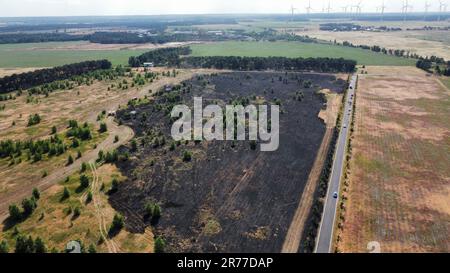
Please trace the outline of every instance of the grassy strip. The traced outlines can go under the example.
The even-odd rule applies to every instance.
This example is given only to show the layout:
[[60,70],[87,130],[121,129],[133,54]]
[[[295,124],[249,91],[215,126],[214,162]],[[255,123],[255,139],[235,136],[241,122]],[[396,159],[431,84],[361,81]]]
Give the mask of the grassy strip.
[[319,179],[319,184],[314,194],[314,199],[311,211],[308,216],[308,218],[302,237],[299,252],[308,253],[314,252],[318,232],[324,207],[324,199],[326,196],[333,163],[336,145],[339,135],[345,103],[347,94],[348,87],[344,94],[337,118],[336,123],[327,153],[327,157]]
[[[338,244],[341,240],[341,234],[343,230],[345,220],[346,202],[348,199],[346,193],[348,193],[350,168],[350,161],[352,157],[352,140],[354,136],[354,133],[357,95],[355,91],[352,113],[352,117],[350,125],[350,133],[347,145],[345,161],[343,175],[341,178],[342,183],[340,195],[341,197],[339,205],[337,209],[337,215],[339,215],[336,221],[337,231],[334,236],[333,240],[334,252],[338,253],[339,251]],[[355,86],[355,90],[358,88]]]

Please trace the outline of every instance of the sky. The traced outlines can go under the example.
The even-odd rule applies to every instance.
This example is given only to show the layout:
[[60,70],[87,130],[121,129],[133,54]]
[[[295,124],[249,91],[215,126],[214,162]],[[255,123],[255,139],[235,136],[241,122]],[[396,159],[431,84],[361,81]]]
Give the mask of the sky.
[[[172,14],[221,14],[242,13],[246,14],[253,13],[290,13],[291,6],[297,8],[296,13],[305,13],[309,0],[0,0],[0,17],[33,16],[78,16],[101,15],[149,15]],[[311,0],[312,12],[322,12],[323,8],[328,6],[329,1],[333,12],[342,12],[344,6],[353,6],[359,3],[361,0]],[[362,12],[376,12],[378,7],[382,5],[383,0],[362,0]],[[402,8],[402,3],[407,0],[385,0],[386,12],[400,12]],[[409,0],[413,12],[424,11],[426,0]],[[428,0],[430,12],[439,10],[439,0]],[[443,2],[449,4],[450,9],[450,0],[440,0]]]

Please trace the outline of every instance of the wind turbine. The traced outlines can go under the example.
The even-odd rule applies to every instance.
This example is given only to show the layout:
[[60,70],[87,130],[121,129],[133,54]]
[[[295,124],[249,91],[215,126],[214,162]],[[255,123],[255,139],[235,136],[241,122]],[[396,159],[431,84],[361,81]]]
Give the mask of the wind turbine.
[[430,6],[431,8],[431,3],[430,5],[428,1],[426,1],[425,3],[425,7],[424,11],[425,9],[424,20],[425,22]]
[[330,2],[332,1],[329,0],[328,3],[328,5],[326,9],[325,7],[325,11],[327,11],[328,15],[332,9],[331,7],[331,3]]
[[382,5],[377,8],[377,9],[381,11],[381,21],[384,21],[384,14],[387,7],[385,5],[385,1],[383,0]]
[[402,11],[404,15],[404,21],[406,21],[406,17],[409,10],[410,9],[414,8],[410,5],[409,6],[409,2],[410,1],[406,0],[405,1],[402,7]]
[[446,12],[447,8],[447,4],[445,2],[441,1],[439,1],[439,14],[438,21],[442,20],[441,19],[441,13],[442,13]]
[[295,10],[297,10],[297,8],[295,8],[292,4],[290,9],[291,13],[291,21],[294,21],[294,16]]
[[358,4],[353,6],[356,10],[356,17],[362,13],[362,7],[361,3],[362,5],[362,0],[358,2]]
[[311,4],[311,0],[309,0],[308,6],[305,8],[308,15],[311,13],[312,9]]
[[340,8],[343,10],[343,13],[347,13],[349,6],[344,6]]

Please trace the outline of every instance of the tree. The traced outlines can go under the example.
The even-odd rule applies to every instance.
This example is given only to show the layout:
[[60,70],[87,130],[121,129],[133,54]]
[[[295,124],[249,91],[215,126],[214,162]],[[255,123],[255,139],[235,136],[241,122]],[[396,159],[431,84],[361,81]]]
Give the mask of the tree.
[[89,179],[86,175],[82,174],[81,176],[80,174],[80,188],[83,189],[87,189],[85,188],[89,187]]
[[165,242],[163,238],[159,236],[155,239],[154,250],[154,252],[157,253],[164,253],[165,246]]
[[119,183],[117,179],[115,177],[112,181],[110,192],[110,193],[114,193],[118,191]]
[[45,244],[41,238],[39,237],[37,237],[34,242],[34,247],[35,253],[45,253],[47,252],[47,248]]
[[32,192],[32,196],[37,200],[41,199],[40,198],[40,193],[38,189],[36,188],[34,188]]
[[67,187],[64,187],[63,192],[61,199],[61,201],[68,199],[70,197],[70,193]]
[[26,198],[22,201],[23,215],[27,216],[31,215],[37,206],[36,201],[34,198],[34,197],[30,198]]
[[161,217],[161,207],[157,204],[155,205],[154,206],[152,216],[155,219],[157,219]]
[[87,165],[84,161],[81,165],[80,173],[81,172],[82,173],[86,172],[87,169]]
[[72,156],[73,155],[69,155],[67,163],[67,165],[69,165],[73,164],[74,160]]
[[183,154],[183,161],[187,162],[191,161],[192,157],[192,154],[188,151],[184,151]]
[[30,235],[27,239],[26,237],[22,235],[18,235],[16,239],[15,252],[16,253],[33,253],[34,251],[34,242]]
[[35,115],[30,115],[29,117],[27,126],[29,127],[40,123],[41,121],[41,116],[40,118],[39,114],[33,114]]
[[92,192],[88,192],[87,198],[86,199],[86,203],[90,203],[92,201],[93,197],[93,196]]
[[78,139],[76,138],[75,137],[72,141],[72,146],[71,144],[72,148],[76,148],[80,146],[80,143]]
[[79,217],[81,215],[81,211],[79,207],[77,207],[74,209],[73,216],[74,219]]
[[153,216],[154,206],[155,205],[151,202],[150,202],[146,204],[144,208],[145,214],[145,216],[150,218],[151,217]]
[[17,221],[21,219],[21,212],[18,206],[14,204],[11,204],[9,207],[9,218],[13,221]]
[[107,132],[108,128],[107,130],[107,126],[106,123],[101,123],[100,126],[99,132],[102,133]]
[[122,215],[118,213],[116,213],[113,219],[112,223],[110,227],[109,232],[112,235],[117,234],[124,226],[124,220]]
[[98,157],[97,161],[99,162],[103,160],[104,158],[104,154],[103,150],[100,150],[98,153]]
[[57,133],[57,129],[55,125],[54,127],[53,125],[51,133],[53,135]]
[[88,249],[88,253],[94,254],[98,252],[97,251],[94,245],[92,244],[90,244]]
[[0,243],[0,254],[4,254],[9,252],[9,248],[8,243],[4,240],[3,239]]
[[[102,69],[110,69],[112,65],[108,60],[98,60],[96,61],[88,61],[56,67],[48,69],[42,69],[20,74],[17,74],[0,78],[0,93],[6,93],[21,89],[23,90],[32,88],[33,87],[50,83],[60,80],[68,79],[80,75],[93,71]],[[37,91],[36,90],[31,90],[32,93]]]
[[119,137],[117,134],[114,139],[114,143],[117,143],[119,141]]

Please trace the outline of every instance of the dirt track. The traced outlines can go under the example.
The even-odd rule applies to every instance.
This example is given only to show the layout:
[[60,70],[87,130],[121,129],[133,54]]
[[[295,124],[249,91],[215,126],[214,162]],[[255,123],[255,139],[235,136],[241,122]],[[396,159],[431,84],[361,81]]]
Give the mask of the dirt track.
[[[53,185],[63,180],[68,176],[79,170],[83,162],[95,161],[97,159],[99,150],[107,151],[114,149],[128,142],[135,135],[131,128],[124,126],[119,126],[110,118],[106,121],[109,131],[109,135],[105,141],[98,145],[96,149],[90,151],[84,154],[81,159],[76,160],[73,164],[57,170],[57,171],[50,174],[46,177],[34,183],[28,184],[16,189],[11,190],[6,196],[2,196],[0,203],[0,221],[2,221],[8,216],[8,208],[11,203],[17,202],[30,195],[32,189],[36,187],[41,191],[44,191]],[[119,142],[114,143],[115,134],[119,136]]]
[[[83,154],[82,158],[77,160],[71,165],[63,167],[49,174],[47,177],[39,179],[30,183],[16,185],[5,193],[0,193],[0,221],[3,221],[8,216],[8,208],[11,203],[18,203],[24,198],[30,195],[33,188],[37,187],[39,190],[43,191],[47,189],[51,186],[63,180],[68,176],[80,169],[82,162],[90,162],[96,160],[100,150],[107,151],[117,148],[131,140],[134,135],[133,130],[126,126],[118,126],[111,117],[106,120],[108,131],[108,137],[103,142],[98,145],[96,149]],[[129,100],[135,97],[141,98],[149,94],[149,90],[155,91],[167,84],[172,84],[190,78],[195,73],[207,73],[211,70],[198,70],[196,71],[185,71],[175,78],[163,78],[139,90],[133,90],[113,100],[100,101],[95,105],[95,109],[89,109],[89,113],[85,121],[91,123],[95,123],[100,109],[105,109],[112,110],[116,109],[121,105],[126,105]],[[114,144],[114,139],[117,134],[120,140]]]

